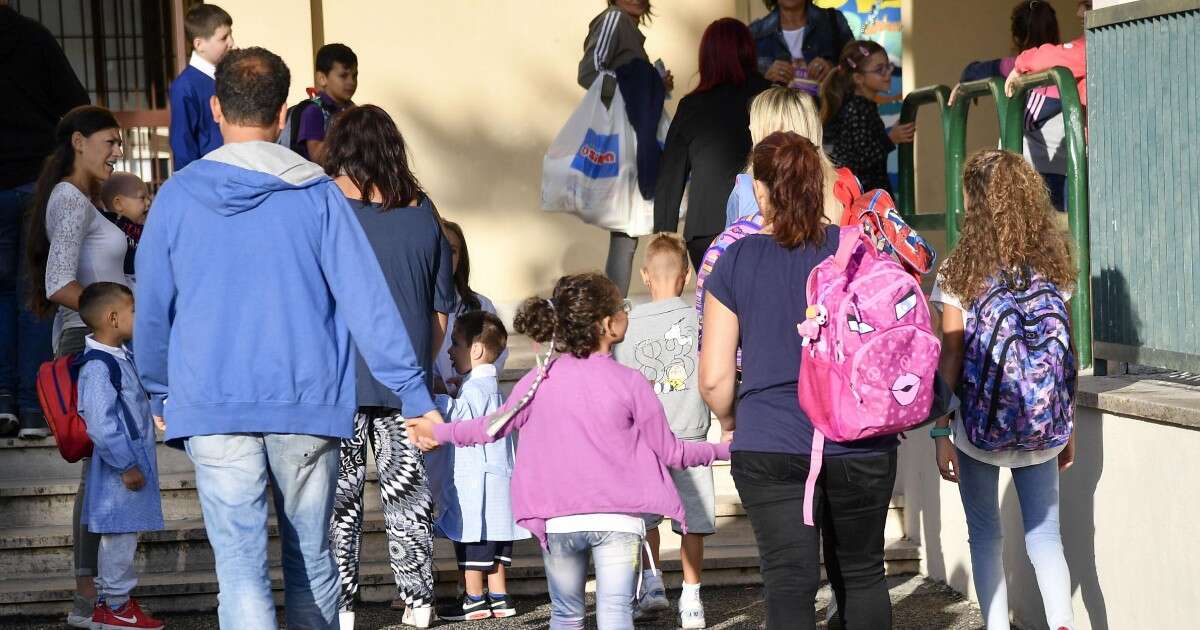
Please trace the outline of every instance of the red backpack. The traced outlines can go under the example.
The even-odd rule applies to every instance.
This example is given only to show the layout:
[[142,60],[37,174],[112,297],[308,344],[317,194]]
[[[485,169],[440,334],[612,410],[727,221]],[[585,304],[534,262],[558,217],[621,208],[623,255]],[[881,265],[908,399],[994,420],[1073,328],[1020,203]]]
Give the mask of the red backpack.
[[42,364],[37,374],[36,387],[44,415],[57,443],[61,455],[68,463],[92,456],[93,444],[87,433],[85,422],[78,410],[77,383],[80,369],[90,360],[97,359],[106,364],[115,389],[120,392],[120,369],[115,360],[110,354],[100,350],[89,350],[63,356]]

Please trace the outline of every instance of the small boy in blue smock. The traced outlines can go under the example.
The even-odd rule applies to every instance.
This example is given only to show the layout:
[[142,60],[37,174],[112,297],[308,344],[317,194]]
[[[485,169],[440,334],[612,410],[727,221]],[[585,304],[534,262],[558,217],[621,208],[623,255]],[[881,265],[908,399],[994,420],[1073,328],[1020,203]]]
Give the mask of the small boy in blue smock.
[[[453,469],[452,483],[443,483],[439,497],[437,526],[445,536],[453,541],[459,567],[463,572],[465,593],[461,600],[438,610],[438,617],[448,621],[463,621],[512,616],[517,612],[506,592],[506,567],[511,565],[513,541],[531,537],[530,533],[515,524],[511,509],[510,484],[515,457],[515,446],[511,436],[486,445],[444,449]],[[507,332],[499,317],[484,311],[471,311],[458,317],[454,326],[449,354],[454,370],[464,378],[458,397],[438,396],[435,401],[448,423],[486,416],[498,410],[503,403],[494,362],[506,349]],[[485,575],[489,596],[484,597]]]
[[92,616],[92,627],[107,630],[131,628],[150,630],[163,628],[162,622],[147,615],[129,594],[138,581],[133,567],[139,532],[161,530],[164,526],[159,490],[155,434],[148,397],[138,377],[128,343],[132,338],[134,314],[133,295],[127,287],[109,281],[90,284],[81,294],[79,314],[93,332],[87,337],[84,358],[77,382],[78,408],[94,446],[86,483],[81,522],[93,533],[101,534],[96,585],[98,596]]

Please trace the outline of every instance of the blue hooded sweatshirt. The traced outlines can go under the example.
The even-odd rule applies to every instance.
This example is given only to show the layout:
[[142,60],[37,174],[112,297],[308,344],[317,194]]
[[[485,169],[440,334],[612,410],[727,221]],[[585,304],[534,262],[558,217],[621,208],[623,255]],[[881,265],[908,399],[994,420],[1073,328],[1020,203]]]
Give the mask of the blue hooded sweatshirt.
[[405,416],[417,417],[434,409],[419,363],[369,241],[342,193],[320,168],[280,145],[266,142],[228,143],[171,177],[156,196],[137,254],[135,345],[139,371],[155,415],[165,415],[169,442],[203,434],[274,433],[350,437],[356,404],[354,341],[376,379],[397,394]]

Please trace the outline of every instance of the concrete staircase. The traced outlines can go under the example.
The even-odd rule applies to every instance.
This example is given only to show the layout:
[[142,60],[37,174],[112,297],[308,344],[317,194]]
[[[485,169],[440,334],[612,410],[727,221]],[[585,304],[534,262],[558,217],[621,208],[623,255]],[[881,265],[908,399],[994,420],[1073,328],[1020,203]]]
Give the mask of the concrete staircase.
[[[69,607],[74,588],[70,521],[80,466],[62,461],[52,438],[44,440],[0,439],[0,617],[23,615],[52,615],[64,613]],[[166,529],[141,535],[137,561],[140,583],[136,593],[155,612],[210,610],[216,607],[217,586],[211,548],[207,542],[191,464],[184,453],[159,444],[158,454]],[[752,530],[736,492],[727,464],[715,466],[719,531],[706,544],[705,585],[759,584],[758,555]],[[368,601],[389,601],[394,594],[376,478],[372,469],[366,491],[361,596]],[[888,518],[886,555],[888,574],[915,573],[918,567],[920,549],[905,538],[902,496],[894,500]],[[516,544],[509,590],[516,594],[541,594],[546,589],[540,551],[534,540]],[[435,542],[435,574],[440,595],[454,594],[457,575],[452,548],[446,540]],[[677,586],[681,580],[678,537],[671,532],[669,522],[662,525],[663,566],[668,586]],[[503,380],[509,388],[533,363],[531,350],[517,338]],[[272,524],[270,549],[273,585],[281,601],[282,590],[277,532]]]

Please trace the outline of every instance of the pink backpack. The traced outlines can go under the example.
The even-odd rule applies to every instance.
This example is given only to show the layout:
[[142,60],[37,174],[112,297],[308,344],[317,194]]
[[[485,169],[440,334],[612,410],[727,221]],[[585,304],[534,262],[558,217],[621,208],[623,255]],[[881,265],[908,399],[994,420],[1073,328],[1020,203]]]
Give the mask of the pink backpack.
[[934,379],[940,351],[940,340],[933,334],[929,307],[918,281],[896,260],[865,241],[860,226],[841,227],[838,252],[812,269],[807,282],[807,319],[797,327],[804,340],[798,387],[799,404],[812,423],[814,431],[810,470],[806,485],[805,524],[812,525],[812,496],[820,470],[825,438],[841,442],[899,433],[926,422],[934,397]]

